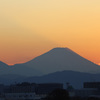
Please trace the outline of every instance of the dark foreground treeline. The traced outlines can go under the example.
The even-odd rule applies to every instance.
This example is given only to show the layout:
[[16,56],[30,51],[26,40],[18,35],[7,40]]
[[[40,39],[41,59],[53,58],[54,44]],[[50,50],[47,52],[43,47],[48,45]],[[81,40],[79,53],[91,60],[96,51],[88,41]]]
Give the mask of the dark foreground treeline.
[[47,94],[49,95],[44,98],[41,99],[43,100],[100,100],[100,98],[94,97],[85,98],[77,97],[70,97],[68,91],[67,91],[63,89],[57,89],[53,91],[49,94]]

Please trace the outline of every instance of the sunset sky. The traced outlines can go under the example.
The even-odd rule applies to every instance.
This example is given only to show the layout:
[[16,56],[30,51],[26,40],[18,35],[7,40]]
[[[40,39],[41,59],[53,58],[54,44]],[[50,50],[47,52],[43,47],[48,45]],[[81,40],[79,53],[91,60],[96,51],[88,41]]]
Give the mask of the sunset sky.
[[100,0],[0,0],[0,60],[8,64],[12,64],[21,63],[28,61],[39,55],[44,53],[53,48],[58,47],[67,47],[74,51],[80,55],[93,62],[99,64],[100,62]]

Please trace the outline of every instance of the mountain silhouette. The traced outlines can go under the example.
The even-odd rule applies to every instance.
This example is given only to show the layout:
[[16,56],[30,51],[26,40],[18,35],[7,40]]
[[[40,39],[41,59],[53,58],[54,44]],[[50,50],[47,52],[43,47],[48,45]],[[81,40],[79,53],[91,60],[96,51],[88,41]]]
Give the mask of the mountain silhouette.
[[0,61],[0,75],[4,76],[5,75],[10,75],[11,77],[11,74],[14,75],[20,76],[18,75],[23,76],[35,76],[41,74],[41,72],[33,68],[31,68],[22,64],[17,64],[13,66],[10,66]]
[[94,74],[81,72],[66,70],[64,71],[59,71],[45,75],[36,77],[29,77],[25,79],[22,80],[25,81],[29,82],[42,83],[63,83],[64,84],[69,83],[75,88],[82,88],[83,87],[83,83],[86,82],[95,82],[93,81],[97,82],[100,81],[100,74]]
[[43,75],[59,71],[69,70],[82,72],[95,73],[100,73],[100,66],[99,66],[88,60],[82,57],[76,53],[71,50],[67,48],[55,48],[51,50],[33,59],[32,60],[25,63],[20,64],[16,64],[12,66],[8,66],[8,65],[2,62],[0,62],[0,75],[10,74],[14,74],[24,76],[36,76]]
[[69,70],[83,72],[96,73],[100,73],[100,66],[99,66],[88,60],[82,57],[71,50],[67,48],[55,48],[51,50],[46,53],[35,58],[28,62],[24,63],[24,65],[33,67],[34,68],[41,71],[45,74],[46,74],[58,71]]
[[7,84],[12,84],[24,82],[37,83],[63,83],[65,85],[66,83],[70,83],[74,88],[81,88],[83,87],[83,83],[86,82],[99,82],[100,80],[100,74],[94,74],[81,72],[66,70],[64,71],[59,71],[52,73],[41,76],[37,76],[29,77],[21,76],[13,74],[5,75],[0,76],[0,83]]
[[9,66],[5,63],[1,61],[0,62],[0,67],[7,67]]

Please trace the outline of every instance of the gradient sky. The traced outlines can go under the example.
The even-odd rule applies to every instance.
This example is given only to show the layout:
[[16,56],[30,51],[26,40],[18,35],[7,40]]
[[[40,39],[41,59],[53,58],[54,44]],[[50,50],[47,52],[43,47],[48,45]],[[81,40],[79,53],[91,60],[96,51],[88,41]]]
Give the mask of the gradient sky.
[[39,55],[44,53],[49,50],[55,47],[67,47],[89,60],[95,63],[100,63],[100,0],[0,0],[0,60],[8,64],[22,63],[30,60]]

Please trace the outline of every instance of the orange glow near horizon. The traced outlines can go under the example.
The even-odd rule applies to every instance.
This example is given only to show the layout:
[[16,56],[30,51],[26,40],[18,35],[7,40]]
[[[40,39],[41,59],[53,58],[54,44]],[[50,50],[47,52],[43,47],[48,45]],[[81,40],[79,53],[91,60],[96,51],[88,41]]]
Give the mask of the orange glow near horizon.
[[58,47],[67,47],[74,51],[83,57],[99,65],[100,61],[100,9],[100,0],[4,0],[0,1],[0,60],[10,65],[18,63],[23,63],[33,59],[33,58],[42,54],[53,48]]

